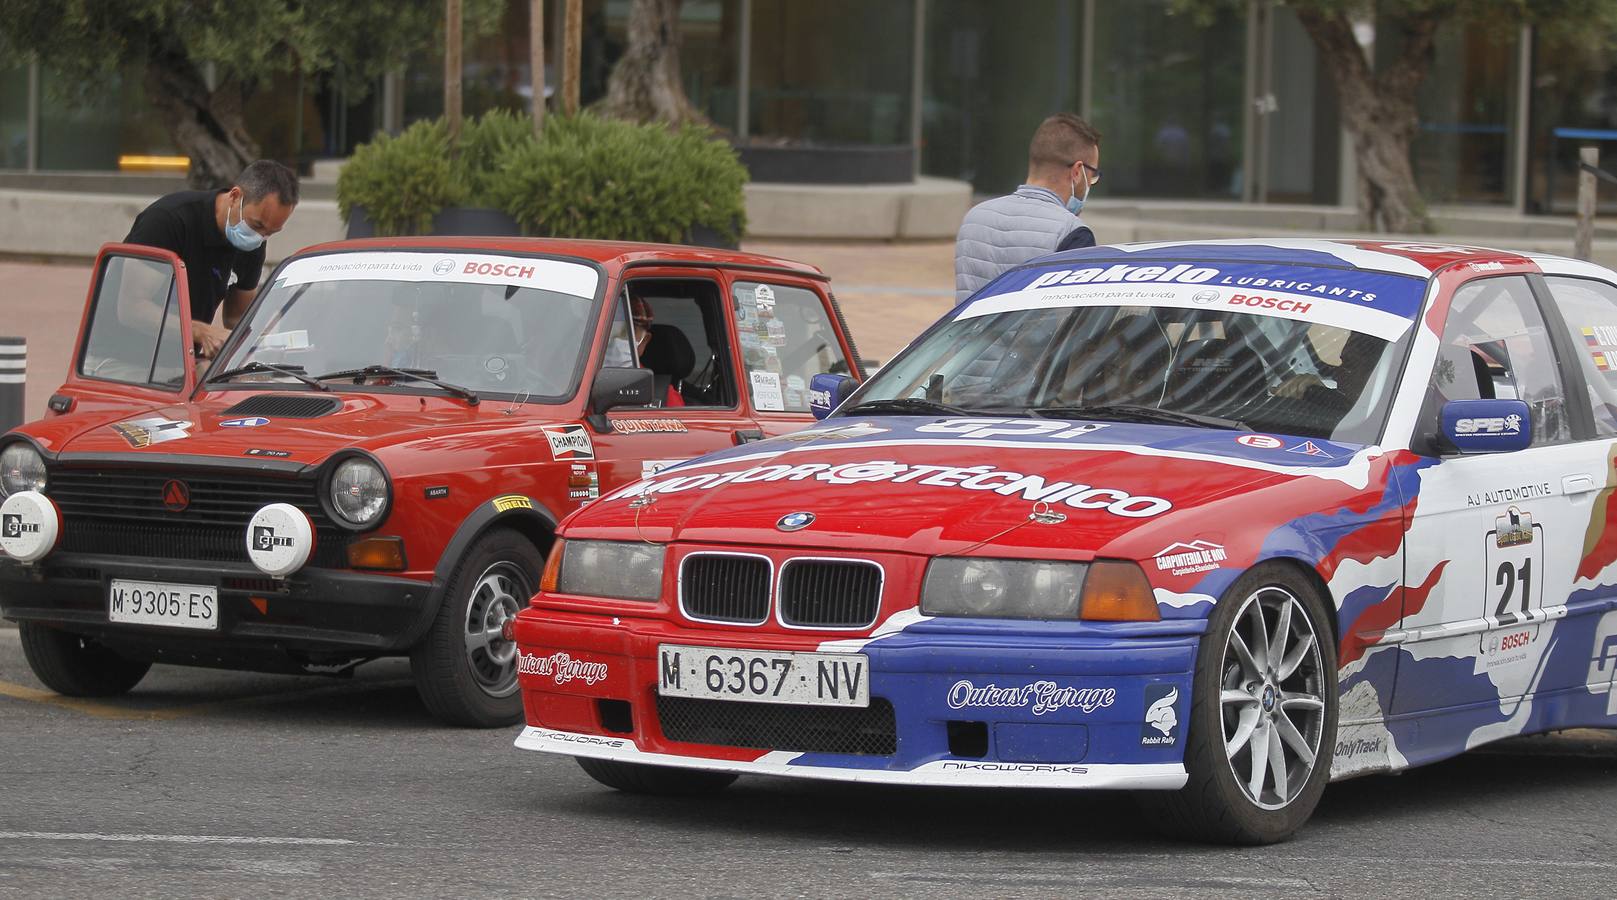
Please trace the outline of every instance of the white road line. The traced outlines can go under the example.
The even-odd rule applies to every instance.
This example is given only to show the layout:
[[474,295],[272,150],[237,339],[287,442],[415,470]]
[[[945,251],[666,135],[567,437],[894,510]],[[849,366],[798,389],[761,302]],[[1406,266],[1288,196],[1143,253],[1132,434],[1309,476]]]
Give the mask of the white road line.
[[0,832],[0,839],[31,840],[168,843],[191,844],[251,844],[274,845],[354,845],[361,842],[344,839],[318,838],[197,835],[122,834],[35,832]]

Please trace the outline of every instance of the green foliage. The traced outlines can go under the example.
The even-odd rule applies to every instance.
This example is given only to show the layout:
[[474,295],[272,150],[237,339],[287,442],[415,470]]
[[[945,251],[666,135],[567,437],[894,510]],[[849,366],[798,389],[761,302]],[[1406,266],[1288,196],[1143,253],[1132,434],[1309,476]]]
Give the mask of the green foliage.
[[[401,64],[424,46],[442,43],[444,3],[423,0],[143,0],[0,0],[0,61],[40,60],[65,76],[58,80],[91,97],[125,66],[201,69],[211,65],[220,80],[236,80],[251,87],[276,75],[299,72],[335,77],[353,97],[362,96],[382,73]],[[504,9],[505,0],[465,0],[463,29],[467,39],[492,31]]]
[[708,227],[730,242],[738,241],[744,227],[743,186],[748,175],[731,147],[705,128],[692,125],[673,130],[658,124],[639,125],[585,114],[574,118],[548,117],[542,138],[535,138],[528,119],[497,110],[465,124],[458,146],[451,146],[444,122],[418,123],[396,138],[382,136],[359,148],[343,169],[337,185],[339,207],[346,220],[355,205],[363,206],[381,234],[425,233],[438,210],[456,204],[497,208],[514,217],[526,234],[541,236],[672,242],[685,241],[696,227]]
[[467,119],[463,123],[455,169],[457,177],[460,181],[465,204],[474,207],[499,208],[502,202],[498,192],[502,189],[500,169],[504,158],[519,148],[534,143],[533,119],[505,110],[494,109],[475,119]]
[[359,146],[338,177],[337,190],[339,210],[345,221],[350,218],[354,205],[363,206],[378,235],[419,234],[429,232],[433,215],[443,207],[456,204],[463,194],[462,183],[455,178],[448,128],[443,120],[417,122],[398,135],[379,134],[373,141]]
[[738,240],[744,223],[743,188],[747,175],[732,149],[706,129],[692,125],[673,130],[658,124],[640,125],[586,114],[570,119],[547,120],[543,141],[510,155],[502,168],[508,183],[506,209],[530,235],[677,242],[698,225],[709,227],[729,241]]

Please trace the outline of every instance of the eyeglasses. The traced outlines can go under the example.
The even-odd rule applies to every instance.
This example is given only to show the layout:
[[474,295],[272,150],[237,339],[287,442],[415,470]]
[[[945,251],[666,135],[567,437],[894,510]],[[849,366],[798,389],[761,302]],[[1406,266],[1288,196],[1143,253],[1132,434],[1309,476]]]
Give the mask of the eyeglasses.
[[1090,184],[1093,185],[1100,182],[1102,175],[1101,170],[1097,167],[1089,165],[1088,162],[1078,161],[1074,164],[1080,165],[1087,171]]

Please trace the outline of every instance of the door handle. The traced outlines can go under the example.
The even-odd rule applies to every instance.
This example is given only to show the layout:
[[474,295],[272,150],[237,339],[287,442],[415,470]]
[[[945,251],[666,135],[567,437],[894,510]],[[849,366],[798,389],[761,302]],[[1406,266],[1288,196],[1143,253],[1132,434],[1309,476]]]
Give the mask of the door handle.
[[733,438],[734,444],[738,445],[763,440],[765,436],[761,429],[741,429],[733,432]]
[[1597,486],[1594,478],[1586,474],[1564,475],[1562,482],[1564,494],[1570,496],[1596,490]]

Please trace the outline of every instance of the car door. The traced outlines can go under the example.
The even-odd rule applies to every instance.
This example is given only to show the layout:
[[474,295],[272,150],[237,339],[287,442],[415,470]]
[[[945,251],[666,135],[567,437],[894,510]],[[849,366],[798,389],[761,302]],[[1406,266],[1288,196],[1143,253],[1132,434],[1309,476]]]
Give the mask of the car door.
[[1600,456],[1603,470],[1596,472],[1597,490],[1591,503],[1578,506],[1578,557],[1573,575],[1565,625],[1572,651],[1584,657],[1571,669],[1592,696],[1594,715],[1617,716],[1617,610],[1610,607],[1617,594],[1617,502],[1617,410],[1617,285],[1597,277],[1549,274],[1544,283],[1573,354],[1568,382],[1583,389],[1569,392],[1587,398],[1582,405],[1589,414],[1591,453]]
[[1446,454],[1422,470],[1406,543],[1404,617],[1397,635],[1408,655],[1398,666],[1393,711],[1416,712],[1474,704],[1490,718],[1509,719],[1520,706],[1488,706],[1558,685],[1546,684],[1544,660],[1552,629],[1564,615],[1596,485],[1606,482],[1604,451],[1577,437],[1579,418],[1567,402],[1564,342],[1552,334],[1526,275],[1509,275],[1471,280],[1455,287],[1428,385],[1421,432],[1435,433],[1443,401],[1516,398],[1528,403],[1533,442],[1526,450],[1469,456]]
[[53,411],[107,404],[127,405],[131,400],[147,399],[157,403],[172,403],[189,396],[196,383],[196,363],[192,348],[190,303],[183,263],[171,251],[137,245],[107,244],[98,255],[70,371],[60,393],[64,400],[52,400]]
[[[605,365],[645,364],[655,367],[660,393],[656,406],[614,408],[608,415],[609,431],[593,437],[603,492],[648,476],[669,465],[761,436],[757,424],[748,412],[737,376],[731,320],[725,313],[722,280],[716,270],[661,266],[636,268],[612,286],[613,332],[608,342]],[[644,332],[636,322],[635,310],[650,311],[652,336],[642,359],[639,340]],[[684,369],[685,346],[668,353],[668,344],[688,344],[689,368]],[[665,368],[671,358],[682,362],[673,369]]]
[[731,276],[729,291],[742,364],[742,382],[763,435],[773,436],[801,430],[814,422],[808,406],[808,387],[814,375],[825,373],[859,376],[852,348],[835,326],[837,319],[822,288],[809,282],[796,283],[784,278],[738,273]]

